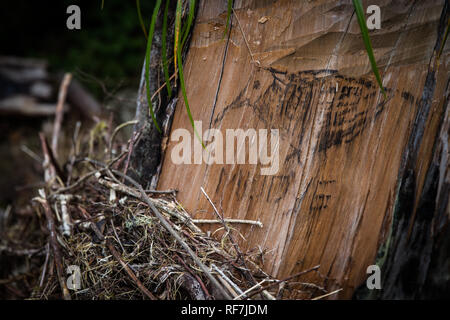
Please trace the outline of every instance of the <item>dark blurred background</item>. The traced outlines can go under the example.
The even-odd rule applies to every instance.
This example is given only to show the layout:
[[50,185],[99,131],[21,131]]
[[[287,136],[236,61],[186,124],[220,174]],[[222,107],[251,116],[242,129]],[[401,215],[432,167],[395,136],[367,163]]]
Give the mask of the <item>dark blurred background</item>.
[[[136,0],[104,0],[103,10],[101,0],[85,0],[81,1],[71,0],[53,0],[35,1],[15,0],[13,1],[1,1],[0,8],[0,49],[0,55],[40,58],[48,60],[51,71],[64,71],[75,72],[80,70],[94,76],[103,81],[108,85],[113,86],[120,82],[125,86],[136,85],[144,56],[146,41],[144,34],[140,26],[136,6]],[[66,26],[66,8],[73,3],[81,7],[81,30],[68,30]],[[142,14],[147,28],[150,21],[154,0],[140,0]],[[100,99],[103,92],[98,85],[87,82],[85,83]]]
[[[101,108],[103,117],[112,119],[115,124],[134,119],[135,100],[145,53],[146,40],[139,21],[135,0],[105,0],[102,9],[102,0],[47,0],[35,1],[16,0],[0,2],[0,136],[0,210],[5,210],[8,206],[17,207],[30,200],[42,180],[41,148],[38,135],[40,131],[50,135],[55,114],[43,116],[33,111],[31,115],[20,111],[5,111],[5,105],[9,103],[9,99],[20,95],[26,98],[31,97],[33,103],[29,109],[38,110],[40,106],[55,107],[62,76],[66,71],[73,74],[72,86],[75,81],[82,86],[86,94],[91,95]],[[74,125],[77,120],[82,120],[82,130],[90,130],[93,126],[91,117],[81,114],[77,108],[72,106],[64,115],[63,129],[72,134]],[[34,81],[23,81],[22,73],[34,71],[26,67],[29,58],[42,60],[45,64],[46,79]],[[81,30],[69,30],[66,26],[66,20],[71,15],[66,13],[67,6],[77,4],[81,10]],[[154,4],[154,0],[140,0],[142,15],[147,29],[149,24]],[[42,86],[43,81],[45,86],[52,88],[51,93],[43,98],[34,96],[29,88]],[[19,81],[15,82],[6,76],[12,69]],[[10,57],[19,61],[18,65],[8,66]],[[69,96],[66,102],[71,103]]]
[[[106,124],[107,136],[116,125],[134,118],[136,95],[145,54],[146,40],[139,21],[135,0],[105,0],[102,10],[102,0],[41,0],[37,1],[23,0],[2,0],[0,7],[0,299],[30,298],[30,279],[38,279],[39,275],[30,271],[30,265],[42,265],[44,256],[40,255],[31,257],[9,254],[7,248],[25,248],[46,245],[42,241],[41,223],[30,199],[38,195],[37,189],[44,186],[43,154],[39,136],[40,131],[51,141],[60,86],[64,73],[72,73],[59,139],[57,163],[64,169],[73,146],[75,127],[80,127],[80,136],[88,137],[101,125]],[[74,4],[81,8],[81,30],[69,30],[66,25],[67,17],[67,7]],[[140,0],[141,11],[147,29],[151,18],[154,0]],[[123,129],[121,141],[125,141],[130,137]]]

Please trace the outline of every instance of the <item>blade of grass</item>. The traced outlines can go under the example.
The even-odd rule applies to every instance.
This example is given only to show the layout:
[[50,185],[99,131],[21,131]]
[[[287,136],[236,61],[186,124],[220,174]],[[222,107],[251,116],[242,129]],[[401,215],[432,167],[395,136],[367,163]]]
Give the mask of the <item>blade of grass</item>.
[[144,22],[142,16],[140,6],[140,0],[136,0],[136,4],[138,17],[139,19],[140,25],[142,29],[146,39],[148,38]]
[[101,5],[101,10],[103,10],[104,6],[104,0],[102,0]]
[[189,34],[189,33],[192,23],[194,17],[196,1],[195,0],[191,0],[189,4],[189,11],[187,23],[186,24],[184,29],[183,27],[183,35],[181,44],[181,48],[183,48],[186,40]]
[[195,127],[194,121],[192,115],[189,105],[187,97],[184,79],[183,68],[182,64],[181,49],[179,45],[176,54],[177,52],[178,62],[179,60],[178,68],[180,80],[180,84],[182,91],[184,101],[185,105],[191,125],[193,128],[195,134],[199,140],[203,148],[205,149],[205,145],[204,145],[201,137],[197,131]]
[[166,0],[166,4],[165,6],[163,20],[162,41],[162,56],[163,70],[165,78],[166,86],[168,94],[168,97],[171,98],[172,92],[170,82],[169,72],[168,68],[167,51],[167,26],[168,12],[170,0]]
[[[178,0],[177,5],[176,11],[175,28],[175,40],[174,47],[175,53],[174,58],[175,70],[177,70],[177,59],[178,61],[178,71],[180,79],[180,84],[182,91],[183,97],[190,122],[195,134],[199,140],[203,148],[206,148],[202,141],[202,139],[195,127],[193,117],[189,105],[186,92],[182,62],[182,58],[181,54],[182,48],[182,44],[180,41],[181,17],[182,9],[182,0]],[[195,1],[190,2],[190,10],[187,24],[184,33],[186,37],[189,33],[194,13]]]
[[159,133],[163,133],[162,132],[158,124],[154,113],[150,91],[149,76],[150,53],[151,49],[153,36],[155,27],[156,20],[162,0],[158,0],[154,8],[150,26],[149,31],[146,51],[145,64],[145,73],[146,87],[147,99],[152,119]]
[[229,27],[230,23],[230,19],[233,6],[233,0],[228,0],[227,5],[227,13],[226,22],[226,26],[222,40],[225,37],[228,32]]
[[379,86],[385,98],[386,98],[386,94],[382,84],[382,82],[375,59],[369,34],[365,19],[364,11],[362,5],[361,0],[353,0],[353,4],[356,12],[357,18],[360,28],[364,43],[371,65],[372,70],[377,80]]
[[179,42],[180,36],[181,23],[182,7],[182,0],[177,0],[176,14],[175,19],[175,29],[174,48],[174,68],[175,72],[177,69],[177,54],[178,48],[180,41]]

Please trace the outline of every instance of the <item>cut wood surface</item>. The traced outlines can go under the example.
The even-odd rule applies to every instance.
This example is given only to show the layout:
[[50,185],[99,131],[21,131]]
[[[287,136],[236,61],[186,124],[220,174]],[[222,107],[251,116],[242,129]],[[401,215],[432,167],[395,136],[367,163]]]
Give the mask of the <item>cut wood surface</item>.
[[[210,128],[219,128],[225,138],[225,129],[279,129],[279,171],[274,175],[260,175],[261,165],[241,164],[173,164],[170,152],[178,142],[170,142],[166,151],[158,187],[162,189],[177,189],[180,202],[196,219],[215,218],[210,204],[201,191],[202,186],[225,218],[259,220],[264,227],[245,225],[234,226],[246,239],[240,243],[245,249],[268,248],[265,258],[265,270],[279,279],[320,264],[320,273],[311,273],[301,279],[325,286],[327,290],[345,289],[330,298],[350,298],[357,287],[367,279],[366,268],[374,263],[379,247],[387,238],[396,201],[403,158],[424,92],[433,87],[432,103],[418,154],[421,166],[417,173],[417,196],[421,192],[427,168],[433,156],[434,142],[447,106],[444,98],[449,76],[449,44],[444,48],[437,70],[432,70],[435,83],[426,82],[438,38],[438,27],[445,1],[363,1],[364,8],[371,3],[381,7],[381,29],[370,32],[375,55],[387,94],[384,99],[371,70],[351,1],[235,1],[230,38],[224,37],[226,14],[226,1],[212,0],[199,2],[195,27],[184,68],[188,98],[194,119],[202,122],[203,132]],[[175,113],[172,129],[184,128],[193,132],[181,97]],[[204,230],[215,230],[216,226],[201,225]]]

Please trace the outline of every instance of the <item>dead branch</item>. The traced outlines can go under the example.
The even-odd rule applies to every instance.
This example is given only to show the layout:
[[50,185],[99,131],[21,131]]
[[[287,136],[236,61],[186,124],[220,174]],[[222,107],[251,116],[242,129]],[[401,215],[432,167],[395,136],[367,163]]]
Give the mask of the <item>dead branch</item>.
[[61,255],[58,243],[57,236],[53,214],[49,205],[45,197],[44,191],[42,189],[42,195],[44,195],[44,198],[35,198],[36,202],[37,201],[43,206],[48,225],[48,229],[50,233],[50,242],[53,254],[55,266],[56,266],[57,274],[60,286],[63,296],[65,300],[71,300],[70,294],[68,290],[64,276]]
[[140,192],[144,200],[161,223],[166,229],[178,242],[189,254],[196,263],[202,270],[214,286],[223,294],[226,299],[230,300],[231,298],[228,293],[211,274],[206,266],[202,263],[198,257],[166,220],[163,216],[154,205],[145,192],[142,186],[133,179],[125,175],[121,171],[113,170],[114,174],[121,176],[137,188]]
[[52,138],[52,149],[56,160],[57,158],[57,152],[58,142],[63,116],[63,108],[67,93],[67,89],[70,83],[72,76],[70,73],[66,73],[60,87],[57,105]]
[[259,290],[258,290],[247,296],[247,298],[249,298],[263,291],[273,287],[281,283],[288,281],[292,279],[308,273],[319,269],[320,265],[318,265],[311,268],[300,272],[290,276],[281,280],[278,280],[271,284],[263,288],[262,286]]
[[141,282],[135,275],[125,262],[121,259],[120,255],[108,239],[107,241],[107,245],[109,249],[113,255],[119,262],[123,267],[132,280],[135,282],[138,287],[149,299],[153,300],[157,300],[157,299]]

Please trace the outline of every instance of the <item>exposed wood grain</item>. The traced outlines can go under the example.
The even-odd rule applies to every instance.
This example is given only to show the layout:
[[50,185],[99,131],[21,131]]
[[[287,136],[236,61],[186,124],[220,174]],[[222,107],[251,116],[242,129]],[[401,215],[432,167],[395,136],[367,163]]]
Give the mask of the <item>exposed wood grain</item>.
[[[325,280],[317,274],[308,274],[308,280],[324,286],[328,290],[345,289],[332,297],[349,298],[356,287],[365,280],[367,266],[373,264],[379,247],[387,237],[398,190],[398,179],[402,162],[426,83],[428,68],[435,46],[439,21],[444,1],[370,1],[381,6],[382,17],[381,30],[371,31],[375,55],[389,99],[384,100],[372,73],[350,1],[235,1],[235,9],[243,32],[234,19],[222,74],[222,59],[228,42],[223,37],[226,15],[226,1],[200,1],[193,37],[184,67],[188,97],[195,120],[202,120],[204,132],[212,119],[211,127],[220,129],[224,136],[226,129],[280,129],[280,169],[276,175],[260,175],[260,165],[207,164],[175,165],[169,157],[176,142],[169,142],[165,156],[159,184],[159,189],[177,189],[181,204],[197,218],[213,218],[208,202],[201,194],[200,187],[204,188],[225,218],[259,220],[265,225],[263,229],[244,225],[237,227],[246,239],[242,244],[243,248],[265,247],[271,250],[266,257],[266,271],[280,279],[320,264],[320,273],[329,279]],[[432,99],[431,113],[418,158],[431,159],[434,140],[446,107],[442,103],[449,74],[449,50],[447,45],[442,55]],[[182,100],[179,100],[171,129],[184,128],[192,131]],[[425,180],[425,169],[418,173],[418,195]],[[252,63],[243,35],[247,41],[256,63]],[[221,78],[216,103],[215,98],[220,77]],[[264,23],[257,22],[263,17],[267,17]]]

